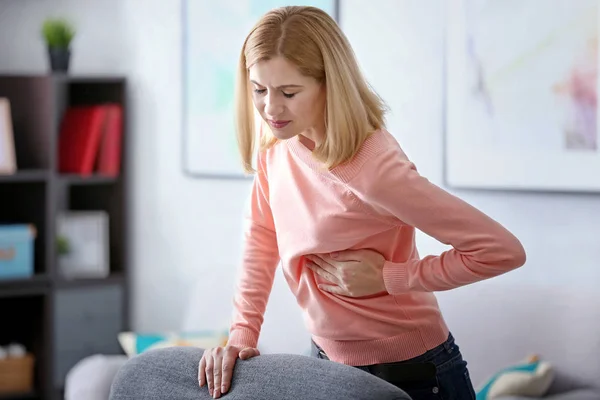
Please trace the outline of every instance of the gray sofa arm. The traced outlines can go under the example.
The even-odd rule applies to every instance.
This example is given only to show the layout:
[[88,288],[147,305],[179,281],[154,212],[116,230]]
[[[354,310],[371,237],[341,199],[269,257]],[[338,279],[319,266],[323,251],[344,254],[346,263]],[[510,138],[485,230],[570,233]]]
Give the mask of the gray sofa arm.
[[[409,396],[394,386],[376,377],[358,369],[332,362],[304,356],[276,354],[277,355],[264,355],[236,363],[231,390],[222,398],[230,400],[294,400],[298,399],[323,400],[343,399],[348,400],[410,400]],[[166,349],[152,350],[132,358],[121,368],[113,382],[110,399],[115,400],[151,399],[206,400],[211,399],[207,387],[200,388],[197,379],[198,364],[202,354],[202,349],[186,347],[175,347]]]
[[73,366],[66,376],[64,400],[107,400],[109,397],[110,390],[114,377],[122,366],[128,361],[128,357],[121,355],[105,355],[97,354],[83,359]]

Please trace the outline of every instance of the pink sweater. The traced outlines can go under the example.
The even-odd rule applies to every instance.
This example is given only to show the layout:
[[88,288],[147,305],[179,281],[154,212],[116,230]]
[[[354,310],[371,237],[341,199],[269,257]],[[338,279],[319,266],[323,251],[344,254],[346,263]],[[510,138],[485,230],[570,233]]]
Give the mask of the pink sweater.
[[[331,360],[351,365],[364,365],[405,360],[420,355],[445,341],[449,333],[433,292],[448,290],[502,274],[525,264],[525,254],[520,242],[498,223],[468,204],[439,188],[419,175],[394,138],[387,131],[378,131],[365,141],[356,157],[350,162],[328,172],[296,138],[278,144],[261,155],[252,191],[241,274],[237,293],[229,344],[239,346],[256,347],[276,269],[280,261],[289,287],[296,297],[314,341],[326,352]],[[319,283],[328,283],[305,266],[305,255],[338,251],[347,249],[373,249],[385,256],[384,279],[387,292],[361,298],[352,298],[328,293],[318,288]],[[438,256],[419,257],[415,243],[415,228],[454,248]]]

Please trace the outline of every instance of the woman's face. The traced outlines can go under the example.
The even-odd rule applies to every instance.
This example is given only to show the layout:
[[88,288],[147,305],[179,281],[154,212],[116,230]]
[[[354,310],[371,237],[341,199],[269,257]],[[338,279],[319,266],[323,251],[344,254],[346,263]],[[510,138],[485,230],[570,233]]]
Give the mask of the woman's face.
[[282,57],[277,57],[272,59],[259,62],[249,68],[249,77],[253,91],[253,101],[256,108],[262,117],[269,125],[275,137],[282,140],[290,139],[297,135],[302,135],[316,143],[323,139],[325,125],[325,87],[314,79],[301,74],[296,66]]

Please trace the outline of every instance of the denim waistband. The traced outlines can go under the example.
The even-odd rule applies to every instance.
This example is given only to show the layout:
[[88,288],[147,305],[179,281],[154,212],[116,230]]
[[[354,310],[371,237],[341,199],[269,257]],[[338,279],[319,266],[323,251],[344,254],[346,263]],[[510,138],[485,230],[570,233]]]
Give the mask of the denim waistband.
[[[451,354],[455,347],[455,340],[451,333],[450,333],[446,341],[434,348],[421,355],[411,359],[407,360],[400,360],[397,362],[407,362],[416,363],[421,362],[425,363],[430,361],[438,356],[443,353]],[[313,356],[315,356],[322,359],[329,360],[329,358],[323,349],[311,339],[313,350]],[[379,365],[387,365],[385,364],[376,364]],[[386,363],[389,364],[395,364],[393,363]]]

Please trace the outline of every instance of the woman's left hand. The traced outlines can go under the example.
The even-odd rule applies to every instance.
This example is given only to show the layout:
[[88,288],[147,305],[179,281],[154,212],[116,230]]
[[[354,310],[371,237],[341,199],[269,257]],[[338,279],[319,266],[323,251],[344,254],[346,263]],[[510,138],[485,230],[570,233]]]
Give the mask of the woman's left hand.
[[311,270],[332,283],[331,285],[319,285],[320,289],[332,293],[352,297],[359,297],[372,295],[387,291],[384,283],[383,274],[383,270],[385,259],[381,254],[371,250],[348,250],[329,254],[317,254],[305,256],[308,260],[307,265]]

